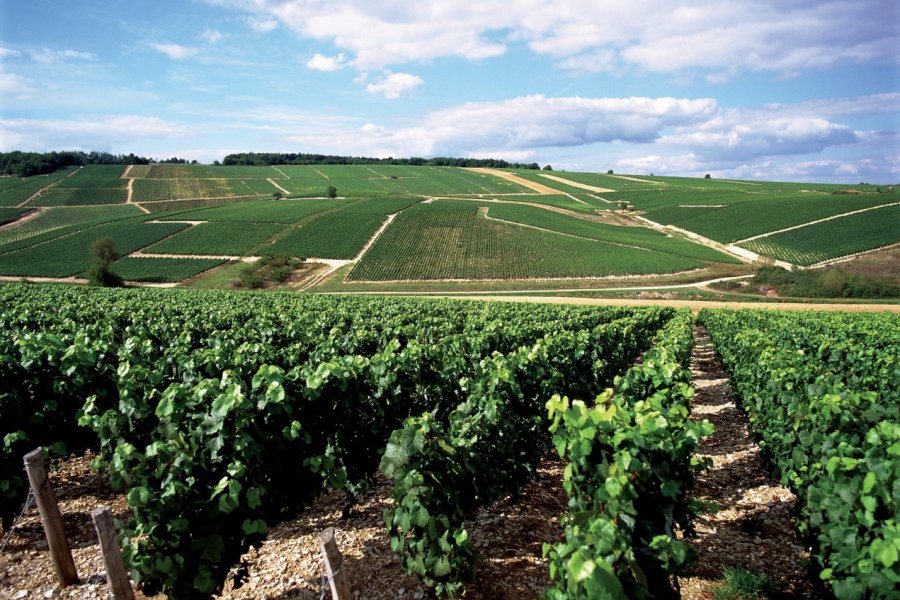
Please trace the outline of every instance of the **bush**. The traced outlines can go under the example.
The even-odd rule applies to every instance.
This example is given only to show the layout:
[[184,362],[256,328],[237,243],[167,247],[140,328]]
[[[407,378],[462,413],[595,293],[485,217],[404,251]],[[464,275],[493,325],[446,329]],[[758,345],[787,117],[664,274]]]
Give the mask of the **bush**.
[[121,258],[121,254],[117,250],[114,241],[108,237],[97,238],[92,244],[90,250],[95,259],[87,272],[87,276],[89,285],[101,287],[122,287],[124,284],[122,277],[112,271],[111,264]]

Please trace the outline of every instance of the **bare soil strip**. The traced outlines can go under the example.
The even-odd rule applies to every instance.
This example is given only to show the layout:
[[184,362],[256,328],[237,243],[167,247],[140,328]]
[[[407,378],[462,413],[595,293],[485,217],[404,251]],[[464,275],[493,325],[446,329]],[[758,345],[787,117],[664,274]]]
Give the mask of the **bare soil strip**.
[[808,222],[798,225],[781,229],[750,237],[734,242],[734,244],[739,244],[773,235],[780,233],[794,230],[824,222],[842,218],[853,215],[874,210],[900,205],[900,202],[894,202],[873,207],[866,208],[848,212]]
[[809,558],[809,551],[798,538],[793,517],[798,499],[791,491],[780,485],[769,475],[759,447],[750,434],[747,415],[736,406],[727,375],[716,355],[708,334],[702,325],[696,325],[694,331],[695,345],[691,360],[691,367],[696,394],[693,400],[692,418],[711,420],[717,431],[701,442],[699,455],[712,459],[712,468],[697,478],[692,492],[693,498],[719,506],[718,513],[702,515],[695,520],[696,531],[691,540],[699,550],[699,558],[689,577],[681,578],[682,598],[689,600],[705,600],[712,587],[711,582],[721,578],[725,569],[738,566],[767,575],[790,598],[812,598],[814,591],[804,564]]
[[276,166],[273,166],[272,168],[283,176],[284,178],[289,179],[290,179],[287,175]]
[[484,218],[493,221],[503,223],[508,225],[533,229],[552,234],[578,239],[634,249],[651,252],[648,248],[632,245],[625,244],[598,239],[585,237],[544,228],[532,225],[510,221],[489,216],[489,207],[481,207],[478,212]]
[[532,190],[543,195],[557,195],[564,194],[559,190],[555,189],[536,182],[525,179],[515,174],[495,169],[488,168],[468,167],[462,167],[467,170],[490,175],[506,180]]
[[[40,196],[42,192],[53,187],[57,185],[60,180],[57,180],[41,188],[34,193],[25,200],[16,206],[17,209],[23,207],[36,198]],[[79,166],[65,177],[62,179],[68,178],[72,176],[82,169],[83,167]]]
[[[663,232],[676,233],[702,245],[715,249],[733,256],[746,263],[755,263],[761,256],[751,251],[737,246],[733,244],[724,244],[698,234],[694,232],[671,225],[664,225],[650,220],[644,217],[635,215],[634,217],[646,225]],[[775,260],[774,264],[787,269],[791,269],[797,266],[784,261]]]
[[21,215],[17,218],[0,226],[4,230],[14,229],[19,226],[37,217],[43,212],[47,210],[47,207],[36,207]]
[[219,255],[183,254],[159,253],[150,253],[139,251],[127,255],[131,258],[157,258],[180,259],[206,259],[239,261],[249,263],[258,261],[262,257],[255,256]]
[[649,180],[632,177],[628,176],[618,175],[614,175],[610,174],[609,177],[614,177],[620,179],[632,181],[636,182],[647,183],[657,185],[666,185],[665,182]]
[[595,213],[583,213],[555,206],[533,202],[502,200],[494,198],[481,198],[447,196],[429,197],[430,203],[436,200],[456,200],[507,204],[526,205],[589,221],[608,224],[632,227],[646,227],[646,224],[635,221],[636,217],[597,208]]
[[541,173],[539,173],[540,176],[566,185],[598,193],[604,193],[615,192],[616,190],[594,186],[574,181],[557,176]]
[[282,192],[286,194],[290,194],[290,192],[286,189],[281,186],[272,178],[267,178],[267,181],[277,188]]
[[[689,308],[695,313],[705,308],[757,309],[814,311],[882,312],[900,313],[900,304],[861,304],[774,302],[739,302],[684,300],[604,298],[559,297],[547,296],[505,296],[495,293],[495,295],[475,295],[471,293],[456,295],[443,293],[427,296],[437,298],[453,298],[469,300],[482,300],[511,302],[565,304],[611,306],[671,306],[677,308]],[[553,293],[551,289],[546,293]]]

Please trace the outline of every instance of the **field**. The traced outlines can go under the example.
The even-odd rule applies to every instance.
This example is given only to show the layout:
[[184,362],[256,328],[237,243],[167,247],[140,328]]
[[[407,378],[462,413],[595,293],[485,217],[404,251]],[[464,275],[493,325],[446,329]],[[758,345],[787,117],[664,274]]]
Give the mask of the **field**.
[[[280,252],[294,257],[357,261],[349,271],[347,292],[362,281],[524,281],[569,279],[569,286],[586,277],[663,276],[692,269],[695,280],[714,278],[722,266],[750,262],[732,243],[767,257],[802,266],[899,242],[893,223],[900,194],[867,185],[829,185],[517,170],[475,170],[447,167],[387,165],[239,166],[153,164],[132,166],[94,165],[44,176],[0,179],[0,204],[9,223],[0,227],[0,252],[7,271],[37,276],[53,271],[27,247],[145,212],[162,221],[201,221],[149,251],[176,255],[253,256]],[[397,215],[362,257],[358,254],[391,214]],[[40,214],[16,222],[19,207],[40,209]],[[47,245],[42,252],[66,245]],[[330,186],[338,197],[328,198]],[[176,281],[179,270],[166,279]],[[838,217],[816,225],[813,221]]]
[[129,281],[163,283],[175,283],[189,278],[222,264],[224,261],[216,259],[177,258],[176,259],[147,257],[127,257],[115,262],[112,266],[112,270],[124,279]]
[[490,220],[476,203],[443,202],[415,206],[400,214],[349,275],[350,281],[432,279],[495,279],[556,278],[644,273],[669,273],[697,267],[699,263],[688,258],[601,241],[581,239],[557,233],[550,233]]
[[[32,447],[99,448],[100,476],[121,510],[121,543],[133,579],[170,597],[234,597],[222,590],[238,563],[255,580],[259,559],[274,545],[280,566],[298,559],[323,525],[335,526],[356,581],[404,580],[410,596],[458,597],[488,574],[478,599],[513,589],[528,564],[529,594],[587,600],[613,589],[618,597],[678,597],[674,576],[685,577],[694,551],[682,531],[713,516],[698,509],[693,489],[730,463],[719,510],[752,511],[732,527],[746,536],[735,541],[721,529],[712,532],[720,559],[765,566],[776,587],[790,594],[821,580],[841,600],[891,597],[898,579],[893,491],[898,484],[898,315],[708,310],[696,322],[688,311],[659,307],[633,308],[185,290],[120,290],[0,284],[0,380],[0,436],[0,517],[7,532],[27,492],[20,457]],[[732,405],[728,411],[764,443],[771,473],[748,473],[748,459],[724,460],[707,472],[710,450],[721,459],[722,443],[709,420],[690,417],[711,376],[730,384],[750,419]],[[800,543],[786,561],[773,562],[771,550],[784,551],[785,531],[768,512],[790,514],[814,543],[805,573]],[[548,537],[507,539],[504,553],[482,554],[526,502],[533,502],[529,529]],[[289,584],[293,593],[319,594],[321,563],[313,559]],[[10,557],[32,549],[38,525],[31,519],[10,545]],[[745,441],[726,437],[727,450],[761,454],[748,432]],[[68,481],[93,501],[98,475]],[[43,579],[45,551],[28,555],[32,578]],[[372,527],[362,550],[346,532]],[[776,482],[796,493],[796,511],[792,511]],[[691,352],[706,327],[713,345]],[[721,357],[726,372],[701,366]],[[551,463],[557,465],[557,477],[538,476]],[[12,578],[16,589],[32,589],[30,582]],[[746,496],[749,487],[761,488],[762,499]],[[71,528],[80,545],[96,545]],[[526,491],[540,477],[540,496]],[[379,506],[371,524],[369,503]],[[315,524],[297,527],[300,516]]]
[[129,253],[145,247],[184,228],[184,224],[167,223],[152,224],[133,219],[91,227],[18,250],[0,254],[0,274],[10,276],[69,277],[81,275],[89,266],[93,259],[90,250],[91,245],[97,238],[108,237],[114,241],[118,250],[123,253]]
[[897,243],[898,239],[898,223],[900,223],[900,206],[892,206],[881,209],[869,211],[800,228],[764,237],[742,244],[749,249],[764,255],[786,260],[799,265],[809,265],[850,254]]
[[262,244],[285,226],[277,223],[253,222],[224,222],[209,222],[194,226],[146,249],[147,253],[166,254],[209,255],[248,255],[253,249]]

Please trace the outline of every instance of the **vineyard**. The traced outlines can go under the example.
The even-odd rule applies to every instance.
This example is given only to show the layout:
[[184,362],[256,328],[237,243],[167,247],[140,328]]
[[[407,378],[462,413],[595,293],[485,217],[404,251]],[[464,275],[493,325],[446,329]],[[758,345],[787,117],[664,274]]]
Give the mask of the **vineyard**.
[[[90,246],[84,240],[109,234],[114,241],[128,238],[130,230],[143,233],[117,250],[125,254],[147,251],[177,257],[274,255],[355,263],[335,275],[331,262],[326,274],[308,283],[335,291],[357,291],[362,285],[384,289],[410,282],[482,285],[505,280],[524,289],[540,279],[559,289],[586,286],[578,280],[631,277],[684,282],[686,277],[696,282],[746,274],[757,256],[803,267],[896,244],[898,192],[864,184],[849,186],[578,173],[379,164],[245,166],[153,164],[145,165],[89,165],[42,176],[0,179],[0,277],[57,277],[79,275],[90,256],[72,256]],[[176,235],[149,236],[154,221],[189,221],[189,227]],[[156,272],[129,281],[179,282],[177,275],[194,271],[178,267],[165,277]],[[210,278],[210,286],[221,287],[225,279]]]
[[839,599],[895,597],[900,581],[900,496],[900,345],[900,319],[885,315],[874,316],[760,312],[706,311],[700,314],[731,377],[765,453],[784,484],[794,488],[800,499],[800,529],[811,542],[822,580],[828,583]]
[[604,274],[635,274],[683,271],[699,266],[699,262],[686,257],[592,239],[583,239],[552,232],[548,233],[488,219],[477,203],[441,201],[433,204],[415,206],[401,213],[351,272],[349,280],[478,279],[505,279],[545,277],[574,277]]
[[[99,466],[130,506],[121,541],[131,576],[149,593],[160,590],[172,598],[207,596],[220,588],[231,566],[277,522],[303,511],[325,490],[343,490],[350,506],[367,491],[379,471],[389,482],[393,502],[384,514],[386,534],[404,569],[440,596],[459,595],[481,562],[468,519],[479,509],[517,492],[533,478],[539,461],[552,448],[567,464],[562,484],[570,502],[562,539],[546,539],[543,553],[552,583],[547,598],[672,597],[671,575],[685,572],[696,553],[677,532],[689,531],[696,507],[690,500],[691,481],[705,462],[696,457],[699,440],[713,432],[708,422],[691,418],[691,313],[664,308],[587,307],[190,291],[113,290],[7,285],[0,287],[0,376],[6,384],[0,393],[4,445],[0,449],[0,512],[7,531],[25,491],[20,456],[38,444],[59,449],[100,446]],[[813,545],[816,572],[840,599],[888,598],[900,581],[896,491],[900,429],[896,316],[718,311],[701,313],[773,469],[801,498],[800,530]]]

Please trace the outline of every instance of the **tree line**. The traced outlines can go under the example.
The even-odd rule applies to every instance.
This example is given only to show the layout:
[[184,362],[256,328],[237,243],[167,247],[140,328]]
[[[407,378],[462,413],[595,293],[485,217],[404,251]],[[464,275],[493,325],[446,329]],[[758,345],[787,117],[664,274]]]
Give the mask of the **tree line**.
[[8,152],[0,152],[0,175],[24,177],[51,173],[59,169],[93,164],[122,165],[134,164],[139,166],[156,162],[167,163],[187,164],[187,160],[175,157],[158,161],[131,153],[127,154],[112,154],[107,152],[57,151],[43,153],[33,152],[12,151]]
[[225,156],[221,164],[233,166],[238,165],[263,166],[280,165],[363,165],[376,164],[426,166],[483,167],[492,168],[513,168],[537,170],[541,167],[536,163],[513,163],[500,159],[480,159],[470,158],[436,157],[428,159],[419,157],[401,158],[380,158],[331,155],[304,153],[255,153],[251,152],[230,154]]

